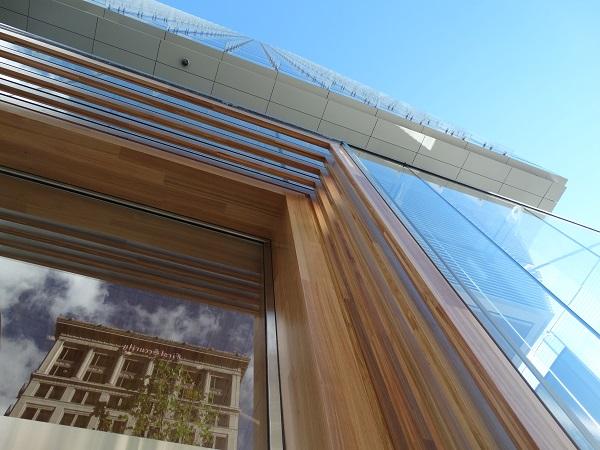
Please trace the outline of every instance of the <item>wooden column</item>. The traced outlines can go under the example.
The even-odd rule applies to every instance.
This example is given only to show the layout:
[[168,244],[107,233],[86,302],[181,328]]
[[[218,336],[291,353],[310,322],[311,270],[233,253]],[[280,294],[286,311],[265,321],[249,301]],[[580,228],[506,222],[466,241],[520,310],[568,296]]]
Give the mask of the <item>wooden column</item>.
[[274,259],[273,269],[278,331],[283,411],[287,446],[291,449],[383,449],[392,448],[384,421],[361,352],[349,327],[348,318],[344,312],[343,301],[331,272],[310,199],[303,197],[289,196],[273,247]]

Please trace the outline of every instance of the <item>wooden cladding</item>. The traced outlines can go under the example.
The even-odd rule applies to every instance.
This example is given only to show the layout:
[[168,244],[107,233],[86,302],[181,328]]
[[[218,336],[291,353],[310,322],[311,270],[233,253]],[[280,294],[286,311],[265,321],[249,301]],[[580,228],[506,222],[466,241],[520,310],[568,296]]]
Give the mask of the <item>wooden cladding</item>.
[[[98,278],[202,301],[211,304],[254,313],[262,309],[263,295],[263,275],[262,244],[196,225],[190,225],[174,220],[46,186],[12,176],[0,174],[0,240],[0,250],[3,255]],[[10,194],[19,192],[19,202],[13,202]]]
[[[23,52],[23,48],[36,49],[37,45],[29,39],[0,28],[0,57],[6,58],[0,67],[0,93],[5,94],[4,102],[9,102],[13,99],[28,102],[46,114],[56,116],[166,150],[208,161],[212,159],[228,164],[230,170],[257,172],[275,183],[305,192],[314,188],[324,167],[325,154],[311,144],[295,143],[294,138],[298,133],[283,126],[277,127],[279,135],[273,135],[270,128],[262,130],[256,126],[273,126],[272,122],[242,113],[230,114],[224,119],[221,112],[231,110],[203,97],[150,80],[93,60],[56,48],[51,51],[45,50],[45,54],[52,54],[58,58],[51,62]],[[67,63],[75,61],[80,68],[69,67]],[[25,46],[11,48],[9,42]],[[84,69],[93,69],[97,74],[86,73]],[[218,111],[218,115],[211,115],[210,111]],[[157,91],[166,95],[156,97]]]
[[[24,55],[10,46],[0,47],[0,56],[62,78],[56,81],[12,64],[1,63],[0,164],[9,168],[268,239],[272,243],[274,288],[280,359],[281,391],[287,449],[365,449],[570,448],[571,442],[353,161],[341,145],[261,117],[7,30],[0,30],[0,38],[130,83],[219,113],[215,115],[83,72]],[[152,283],[158,249],[174,255],[165,268],[176,287],[193,290],[210,301],[213,295],[221,295],[232,307],[253,309],[262,258],[249,247],[237,250],[194,230],[161,223],[150,228],[152,251],[140,253],[149,277],[132,267],[128,245],[141,239],[132,216],[110,208],[92,220],[80,212],[88,209],[73,200],[54,198],[56,210],[39,203],[42,193],[23,181],[1,177],[0,211],[20,226],[12,228],[2,221],[1,234],[4,244],[35,260],[56,251],[80,266],[101,267],[106,261],[86,257],[110,246],[124,272]],[[125,242],[106,241],[100,234],[86,237],[75,235],[59,249],[31,236],[37,228],[50,236],[68,224],[127,237]],[[219,263],[219,267],[202,265],[194,252],[199,249]],[[112,92],[113,98],[90,91],[86,86]]]
[[342,148],[333,144],[334,161],[329,166],[330,175],[324,178],[314,205],[322,237],[362,351],[395,448],[557,448],[569,448],[573,445],[472,315],[348,155]]

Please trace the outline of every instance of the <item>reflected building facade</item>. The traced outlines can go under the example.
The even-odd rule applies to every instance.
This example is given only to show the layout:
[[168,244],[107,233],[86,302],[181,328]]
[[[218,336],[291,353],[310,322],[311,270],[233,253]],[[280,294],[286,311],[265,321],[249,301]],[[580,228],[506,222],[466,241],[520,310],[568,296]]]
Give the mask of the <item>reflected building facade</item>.
[[[206,408],[204,400],[208,399],[213,413],[209,416],[211,437],[207,442],[203,442],[199,432],[195,431],[190,443],[220,450],[236,450],[240,409],[240,390],[241,380],[249,364],[249,359],[238,355],[185,344],[122,330],[59,317],[56,323],[55,342],[41,364],[21,390],[15,403],[5,412],[8,416],[93,430],[109,431],[122,434],[131,434],[136,418],[129,407],[141,384],[152,383],[157,364],[170,364],[186,374],[185,387],[180,379],[175,380],[177,401],[194,403],[199,411]],[[143,433],[143,437],[157,437],[157,430],[150,425]],[[198,413],[189,416],[193,428]],[[200,395],[185,395],[190,390]]]

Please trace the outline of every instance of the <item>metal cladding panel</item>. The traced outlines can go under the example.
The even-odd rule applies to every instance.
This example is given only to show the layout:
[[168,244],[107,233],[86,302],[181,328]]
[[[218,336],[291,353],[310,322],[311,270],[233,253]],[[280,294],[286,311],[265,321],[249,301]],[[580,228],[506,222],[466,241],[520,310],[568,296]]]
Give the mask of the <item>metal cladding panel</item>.
[[[75,34],[93,40],[93,54],[203,93],[221,100],[336,139],[342,140],[404,163],[418,162],[419,167],[481,189],[493,191],[550,211],[555,206],[565,189],[566,179],[520,159],[500,147],[419,111],[406,104],[285,50],[278,49],[218,25],[151,0],[70,0],[66,2],[51,0],[32,0],[31,17],[48,23],[29,29],[35,34],[53,25],[52,32],[42,33],[47,37],[84,50],[87,45],[74,40]],[[13,1],[1,0],[0,6],[14,11]],[[54,12],[40,16],[40,10]],[[188,60],[188,66],[181,64],[184,59]],[[11,23],[18,26],[19,20]]]

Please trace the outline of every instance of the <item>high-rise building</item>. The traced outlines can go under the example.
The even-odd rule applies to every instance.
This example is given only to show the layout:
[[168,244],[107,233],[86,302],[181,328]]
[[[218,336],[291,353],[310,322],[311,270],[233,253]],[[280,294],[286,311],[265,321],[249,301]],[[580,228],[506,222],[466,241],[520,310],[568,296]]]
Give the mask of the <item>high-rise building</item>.
[[[428,448],[597,448],[600,444],[600,419],[594,393],[600,392],[600,317],[595,303],[600,293],[600,232],[551,213],[566,188],[567,179],[523,160],[507,150],[292,53],[151,0],[0,0],[0,75],[0,295],[0,381],[0,406],[13,403],[26,378],[52,349],[44,331],[52,320],[66,312],[80,322],[59,320],[60,327],[89,327],[101,334],[158,336],[152,346],[183,334],[196,348],[218,347],[221,356],[238,360],[239,379],[231,382],[230,425],[226,448],[351,449]],[[3,417],[0,421],[0,446],[39,445],[57,449],[71,438],[112,449],[111,434]],[[36,396],[35,373],[11,412],[61,422],[57,415],[22,406]],[[88,376],[119,382],[118,355]],[[120,341],[112,351],[142,359],[144,346]],[[65,391],[39,387],[48,404],[73,387],[65,385]],[[117,436],[141,447],[157,445],[150,437]],[[58,365],[86,381],[88,371],[65,362]],[[73,425],[88,420],[70,412]],[[120,386],[99,389],[105,397]],[[132,425],[114,422],[114,432]],[[186,445],[162,442],[165,449]],[[164,349],[165,356],[184,352]]]
[[[55,343],[19,394],[18,399],[5,414],[9,416],[94,430],[107,431],[123,434],[132,434],[137,416],[165,418],[167,423],[172,422],[172,426],[164,426],[165,431],[183,425],[170,415],[174,407],[157,414],[151,410],[133,409],[131,403],[144,384],[152,386],[166,380],[172,387],[162,397],[186,404],[189,409],[180,421],[185,420],[189,427],[188,443],[224,450],[236,450],[239,413],[239,396],[241,380],[250,360],[242,356],[165,340],[132,332],[58,317],[56,322]],[[211,422],[203,421],[210,429],[210,442],[203,442],[197,424],[202,412]],[[176,373],[171,377],[166,377],[155,368],[160,364],[172,366]],[[160,431],[150,424],[146,429],[141,429],[143,435],[156,438]],[[185,443],[183,435],[177,437]]]

